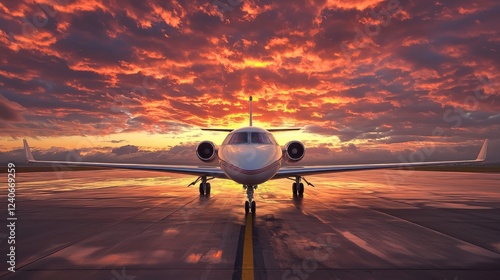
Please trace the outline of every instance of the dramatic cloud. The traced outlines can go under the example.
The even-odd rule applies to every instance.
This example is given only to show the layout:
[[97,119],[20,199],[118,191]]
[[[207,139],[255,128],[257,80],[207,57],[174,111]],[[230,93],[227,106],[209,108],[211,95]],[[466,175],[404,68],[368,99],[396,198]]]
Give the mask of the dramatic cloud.
[[21,115],[21,111],[23,110],[23,107],[16,103],[10,101],[1,95],[0,96],[0,119],[5,121],[16,122],[22,121],[23,119]]
[[[95,144],[95,149],[84,152],[81,157],[99,159],[99,153],[110,153],[117,161],[159,159],[156,151],[184,143],[222,136],[200,133],[197,127],[214,126],[238,127],[247,123],[247,97],[253,94],[255,123],[264,126],[305,126],[305,133],[288,136],[306,141],[311,149],[323,149],[327,155],[340,160],[345,156],[362,159],[395,158],[406,150],[415,150],[424,145],[436,145],[440,147],[479,147],[482,139],[500,139],[500,34],[500,4],[493,0],[471,1],[325,0],[271,1],[267,0],[217,1],[150,0],[141,2],[64,0],[0,2],[0,151],[7,155],[20,147],[19,137],[44,139],[46,156],[55,141],[59,147],[87,142],[85,149]],[[452,157],[456,150],[449,148],[444,156]]]
[[113,153],[117,155],[121,155],[137,153],[139,151],[139,147],[131,145],[128,145],[113,149],[112,152]]

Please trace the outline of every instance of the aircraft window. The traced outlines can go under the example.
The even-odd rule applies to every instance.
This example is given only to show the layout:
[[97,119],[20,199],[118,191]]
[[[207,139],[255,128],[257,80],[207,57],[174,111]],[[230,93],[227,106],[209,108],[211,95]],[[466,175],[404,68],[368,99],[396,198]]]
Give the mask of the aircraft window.
[[241,144],[248,143],[247,134],[246,132],[240,132],[238,133],[234,133],[230,141],[229,140],[229,144]]
[[252,132],[251,135],[251,143],[258,144],[272,144],[272,143],[266,134],[267,133],[262,133]]

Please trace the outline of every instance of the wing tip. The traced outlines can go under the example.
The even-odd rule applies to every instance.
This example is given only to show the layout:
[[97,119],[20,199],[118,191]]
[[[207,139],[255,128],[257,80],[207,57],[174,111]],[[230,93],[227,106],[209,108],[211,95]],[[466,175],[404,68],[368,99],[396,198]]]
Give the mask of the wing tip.
[[30,162],[35,161],[35,160],[31,152],[30,148],[26,139],[23,139],[24,148],[27,162],[29,163]]
[[486,139],[483,144],[481,149],[476,159],[476,161],[484,161],[486,158],[487,153],[488,139]]

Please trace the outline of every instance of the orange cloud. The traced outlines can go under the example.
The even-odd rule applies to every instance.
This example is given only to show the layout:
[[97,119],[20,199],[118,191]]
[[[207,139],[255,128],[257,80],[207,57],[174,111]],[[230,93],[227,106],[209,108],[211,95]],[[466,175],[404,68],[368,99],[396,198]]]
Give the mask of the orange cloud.
[[[179,141],[189,141],[191,136],[201,137],[198,126],[240,126],[248,123],[247,96],[255,96],[255,122],[263,126],[308,125],[307,133],[298,135],[323,150],[327,142],[345,146],[340,152],[353,152],[352,144],[362,151],[364,146],[373,149],[379,144],[398,142],[411,144],[417,141],[431,141],[431,131],[438,126],[447,128],[446,139],[459,143],[498,136],[498,50],[499,36],[495,28],[497,7],[488,1],[472,4],[463,0],[445,4],[401,1],[397,11],[392,9],[388,18],[381,17],[391,1],[297,1],[271,2],[245,1],[224,12],[211,2],[145,1],[132,4],[121,1],[74,1],[67,3],[45,0],[34,3],[26,1],[0,3],[0,19],[5,24],[0,33],[0,90],[4,107],[10,110],[0,128],[0,141],[10,143],[16,137],[72,137],[118,135],[129,133],[175,137]],[[442,117],[447,110],[463,119],[459,129]],[[466,99],[477,94],[484,97],[477,106]],[[468,115],[453,111],[458,108],[467,110]],[[172,131],[186,133],[186,136],[173,135]],[[153,148],[160,148],[158,140]]]

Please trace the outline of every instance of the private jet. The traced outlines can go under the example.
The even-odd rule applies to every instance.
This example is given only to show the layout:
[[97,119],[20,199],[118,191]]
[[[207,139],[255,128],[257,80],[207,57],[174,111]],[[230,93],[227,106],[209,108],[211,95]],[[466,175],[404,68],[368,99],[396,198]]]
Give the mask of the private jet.
[[66,166],[86,166],[170,172],[197,176],[196,180],[188,186],[196,185],[199,181],[199,193],[203,196],[209,196],[211,191],[211,185],[209,181],[216,178],[225,179],[230,179],[242,185],[246,189],[247,199],[244,205],[245,213],[256,213],[256,203],[254,199],[254,192],[259,185],[273,179],[287,178],[293,180],[292,189],[293,196],[303,196],[305,187],[303,181],[310,186],[314,186],[303,177],[308,175],[362,170],[385,169],[407,167],[475,163],[484,161],[486,157],[488,140],[485,140],[476,159],[471,160],[421,162],[388,163],[372,164],[338,165],[310,166],[282,166],[284,162],[289,163],[296,163],[303,159],[306,151],[304,144],[296,140],[291,141],[283,146],[279,145],[273,136],[273,132],[300,130],[300,128],[260,128],[252,125],[252,97],[249,97],[249,126],[237,129],[215,128],[201,128],[205,131],[215,131],[229,133],[219,147],[211,141],[203,141],[196,147],[196,155],[203,163],[218,162],[218,166],[195,166],[115,163],[87,162],[55,161],[43,161],[34,159],[27,141],[23,140],[27,162],[34,164],[48,164]]

